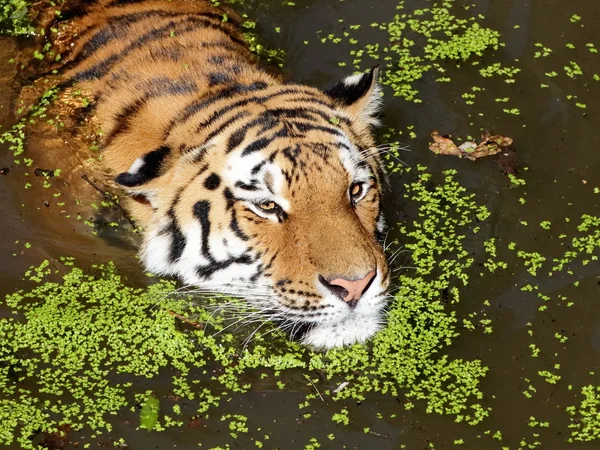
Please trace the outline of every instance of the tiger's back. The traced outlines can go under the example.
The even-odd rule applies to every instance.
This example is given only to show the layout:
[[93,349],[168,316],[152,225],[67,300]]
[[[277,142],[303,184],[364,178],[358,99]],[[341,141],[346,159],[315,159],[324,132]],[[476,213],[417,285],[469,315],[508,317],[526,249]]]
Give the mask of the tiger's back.
[[[133,162],[149,152],[159,150],[160,166],[167,166],[167,160],[181,155],[166,154],[165,141],[178,121],[177,117],[193,99],[233,79],[242,84],[273,82],[273,78],[254,68],[254,58],[249,52],[239,29],[239,18],[232,11],[215,7],[208,2],[199,1],[187,2],[156,1],[146,2],[125,2],[103,1],[98,3],[71,25],[79,33],[75,45],[64,60],[62,86],[77,86],[97,100],[95,111],[103,136],[103,153],[106,164],[115,174],[126,172]],[[186,142],[186,146],[193,146],[194,142]],[[138,208],[138,216],[143,212]]]

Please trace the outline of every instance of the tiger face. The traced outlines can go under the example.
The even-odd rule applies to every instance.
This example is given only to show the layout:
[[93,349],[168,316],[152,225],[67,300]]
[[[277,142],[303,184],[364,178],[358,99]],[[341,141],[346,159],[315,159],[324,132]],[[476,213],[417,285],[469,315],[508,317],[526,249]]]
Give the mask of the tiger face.
[[82,37],[66,61],[64,85],[82,87],[96,99],[96,116],[102,127],[104,164],[117,175],[114,179],[131,197],[127,207],[145,230],[140,256],[146,268],[156,274],[173,276],[204,291],[242,297],[307,345],[328,348],[365,341],[380,328],[389,280],[388,264],[378,240],[384,229],[381,186],[383,175],[371,132],[380,101],[376,70],[348,77],[325,92],[303,85],[283,83],[256,67],[238,31],[235,16],[228,12],[230,20],[222,22],[223,11],[206,2],[155,1],[129,2],[100,2],[74,25]]
[[[325,348],[365,341],[381,326],[389,279],[386,259],[378,241],[384,225],[381,208],[381,166],[376,157],[369,154],[369,139],[361,138],[371,119],[378,96],[374,73],[347,79],[328,94],[302,87],[302,95],[281,92],[290,86],[267,88],[259,95],[273,98],[256,109],[254,104],[237,112],[247,111],[245,118],[200,147],[193,149],[171,169],[172,176],[148,196],[154,208],[141,252],[144,264],[152,272],[177,276],[187,284],[197,286],[207,291],[242,296],[277,322],[294,330],[303,343]],[[151,168],[136,161],[126,176],[139,176]],[[348,106],[341,100],[342,91],[345,99],[358,97]],[[183,144],[174,138],[170,148]]]

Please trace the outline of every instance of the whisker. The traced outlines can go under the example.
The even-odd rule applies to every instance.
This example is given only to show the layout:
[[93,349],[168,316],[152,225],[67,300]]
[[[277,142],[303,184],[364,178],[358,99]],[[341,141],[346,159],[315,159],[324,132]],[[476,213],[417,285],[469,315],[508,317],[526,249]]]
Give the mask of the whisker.
[[258,331],[266,324],[269,322],[263,322],[244,340],[243,349],[242,347],[242,352],[244,352],[252,340],[253,336],[255,336]]

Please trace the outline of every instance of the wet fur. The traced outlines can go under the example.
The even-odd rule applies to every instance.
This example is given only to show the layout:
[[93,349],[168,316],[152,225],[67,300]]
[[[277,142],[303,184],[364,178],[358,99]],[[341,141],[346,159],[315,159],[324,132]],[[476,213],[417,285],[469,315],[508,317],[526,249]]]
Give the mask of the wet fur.
[[[349,77],[325,92],[311,87],[282,82],[258,68],[243,41],[235,14],[201,1],[163,1],[119,2],[104,1],[93,5],[71,24],[79,35],[65,58],[60,82],[63,88],[81,88],[95,99],[95,116],[101,128],[105,166],[130,196],[126,206],[145,231],[141,257],[147,269],[158,274],[176,276],[207,291],[239,295],[283,322],[304,325],[304,342],[325,348],[367,340],[380,326],[389,278],[387,263],[378,241],[383,229],[380,161],[371,150],[374,144],[371,131],[380,102],[376,71]],[[354,309],[325,289],[317,277],[357,279],[376,267],[378,276]],[[365,196],[353,203],[347,191],[357,181],[365,185]],[[280,206],[276,213],[265,214],[256,204],[272,200]]]

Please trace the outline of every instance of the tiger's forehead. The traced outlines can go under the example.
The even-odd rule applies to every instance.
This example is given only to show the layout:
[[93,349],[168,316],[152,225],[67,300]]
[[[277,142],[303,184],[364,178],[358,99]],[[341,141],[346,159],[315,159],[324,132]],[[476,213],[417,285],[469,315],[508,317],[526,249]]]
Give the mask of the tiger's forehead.
[[372,168],[362,157],[361,151],[344,136],[332,139],[326,136],[312,136],[308,138],[282,139],[272,142],[260,151],[247,153],[245,146],[229,153],[223,166],[223,177],[238,197],[257,200],[268,199],[276,200],[285,210],[299,193],[304,194],[338,191],[344,192],[350,182],[357,181],[365,181],[374,174]]

